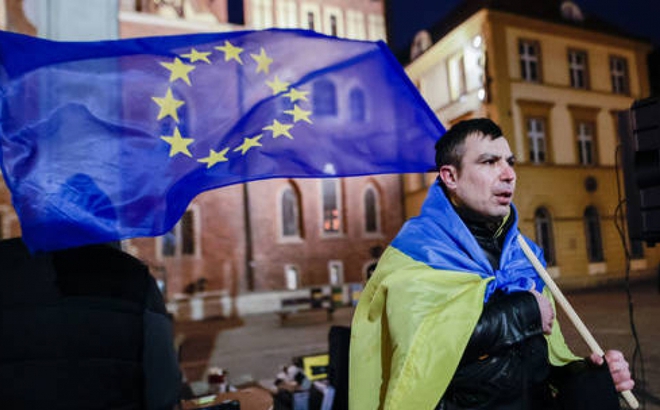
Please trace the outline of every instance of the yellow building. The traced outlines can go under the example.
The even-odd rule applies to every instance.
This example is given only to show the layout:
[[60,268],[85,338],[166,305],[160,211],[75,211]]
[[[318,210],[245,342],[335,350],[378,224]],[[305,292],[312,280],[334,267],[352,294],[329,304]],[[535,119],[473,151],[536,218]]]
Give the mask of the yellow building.
[[[515,202],[519,212],[521,231],[543,246],[551,274],[565,287],[584,287],[622,279],[626,273],[625,253],[615,221],[622,222],[617,208],[624,194],[617,161],[617,111],[629,109],[633,101],[649,95],[647,56],[651,49],[651,43],[623,33],[601,21],[585,18],[578,6],[569,1],[549,0],[534,2],[506,0],[484,2],[468,0],[434,30],[418,32],[411,48],[411,61],[405,69],[446,128],[465,118],[488,117],[500,124],[517,158],[518,187]],[[637,242],[631,246],[630,276],[634,278],[654,275],[660,259],[660,251]],[[405,186],[407,216],[416,215],[425,196],[426,187],[434,181],[435,175],[406,175]]]

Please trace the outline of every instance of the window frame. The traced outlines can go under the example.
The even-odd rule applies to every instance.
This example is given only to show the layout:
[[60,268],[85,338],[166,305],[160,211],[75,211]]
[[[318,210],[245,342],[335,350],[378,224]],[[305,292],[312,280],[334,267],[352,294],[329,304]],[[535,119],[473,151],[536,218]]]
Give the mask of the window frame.
[[[622,56],[618,55],[609,55],[609,61],[610,67],[609,67],[611,83],[611,89],[613,94],[624,95],[630,95],[630,72],[628,63],[628,59]],[[615,62],[619,62],[623,63],[622,70],[621,72],[617,71],[614,66]],[[616,80],[621,78],[621,85]]]
[[[572,118],[573,144],[575,151],[574,163],[580,166],[587,167],[597,166],[600,164],[599,155],[599,144],[598,140],[599,136],[598,127],[598,115],[601,109],[600,107],[593,107],[569,104],[567,107]],[[580,150],[581,146],[580,135],[580,123],[588,123],[591,125],[592,135],[592,148],[593,164],[583,164]]]
[[[367,121],[367,107],[366,94],[361,88],[356,86],[351,88],[349,92],[349,102],[350,122],[363,123]],[[360,112],[362,116],[356,116],[356,111]]]
[[[325,238],[330,237],[338,237],[343,236],[344,231],[343,204],[343,197],[341,181],[339,178],[321,178],[319,182],[320,206],[320,223],[321,237]],[[326,220],[326,194],[324,190],[324,185],[329,183],[334,182],[335,192],[335,206],[331,209],[337,215]],[[329,222],[332,226],[336,220],[337,225],[337,229],[326,229],[326,222]]]
[[[548,146],[546,126],[547,122],[546,117],[536,116],[530,116],[525,118],[526,130],[526,135],[528,150],[529,162],[536,165],[546,164],[548,161]],[[531,130],[530,127],[533,123],[537,124],[541,126],[541,130]],[[538,142],[541,139],[542,150],[540,149]],[[531,135],[533,131],[535,135]],[[539,158],[541,154],[543,158]]]
[[[590,90],[590,75],[588,54],[586,50],[581,49],[569,48],[567,55],[569,74],[570,86],[575,89]],[[581,57],[584,59],[581,63],[574,61],[574,57]],[[578,84],[580,78],[578,74],[582,73],[582,84]]]
[[[381,196],[379,191],[373,183],[369,183],[364,188],[362,195],[362,210],[363,208],[362,217],[362,232],[365,237],[380,237],[382,234],[382,217]],[[374,202],[373,207],[375,227],[375,230],[371,231],[369,230],[367,225],[369,220],[368,214],[369,210],[367,205],[367,194],[372,193]]]
[[312,102],[313,112],[315,117],[338,117],[338,99],[337,86],[332,80],[326,79],[322,79],[314,82],[312,85]]
[[[584,227],[586,252],[589,263],[601,263],[605,261],[603,243],[603,239],[601,225],[601,218],[596,206],[588,206],[585,210],[583,216],[583,221]],[[597,247],[594,249],[594,244]],[[595,238],[593,235],[595,233]]]
[[[171,230],[164,234],[156,237],[156,254],[157,260],[180,258],[201,258],[201,248],[200,209],[197,204],[191,204]],[[184,253],[184,234],[182,225],[187,217],[189,214],[190,221],[192,252],[188,252]],[[173,235],[174,239],[173,254],[165,253],[163,250],[166,235]]]
[[[597,159],[595,123],[584,120],[578,120],[576,123],[575,135],[576,135],[578,165],[591,167],[592,166],[596,166],[598,163]],[[591,157],[591,162],[587,162],[589,154]],[[590,130],[590,133],[584,133],[585,130]]]
[[[303,238],[303,229],[302,206],[300,193],[296,186],[291,183],[289,183],[281,189],[278,195],[278,238],[280,242],[300,242]],[[293,196],[293,207],[295,223],[297,229],[296,233],[288,235],[285,232],[286,223],[284,214],[285,210],[285,206],[284,202],[287,192],[291,192]]]
[[[542,54],[540,42],[537,40],[533,40],[525,38],[521,38],[518,42],[518,53],[520,76],[521,80],[532,83],[543,83]],[[529,45],[528,50],[534,50],[536,55],[531,55],[522,52],[522,48]],[[536,70],[532,70],[532,64],[535,63]],[[536,78],[532,78],[531,73],[536,74]]]
[[[535,239],[536,243],[543,249],[546,262],[549,267],[557,266],[556,250],[554,234],[554,228],[551,214],[547,208],[543,206],[536,208],[534,215]],[[548,243],[546,244],[542,234],[542,230],[544,223],[547,229],[547,237]]]
[[[554,164],[553,140],[551,116],[551,112],[555,103],[545,101],[522,99],[517,99],[516,102],[520,111],[520,122],[518,123],[523,134],[523,150],[522,152],[524,158],[520,160],[539,166]],[[530,141],[528,137],[528,118],[538,118],[543,119],[545,128],[545,162],[537,164],[531,161],[529,154],[531,152]]]

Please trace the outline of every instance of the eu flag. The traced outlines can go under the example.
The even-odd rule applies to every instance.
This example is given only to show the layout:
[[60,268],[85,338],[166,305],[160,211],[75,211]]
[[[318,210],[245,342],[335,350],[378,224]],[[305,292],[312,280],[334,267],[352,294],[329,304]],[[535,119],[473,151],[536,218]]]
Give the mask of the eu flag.
[[428,171],[434,164],[434,143],[445,131],[383,42],[346,41],[305,30],[273,30],[142,38],[96,42],[56,42],[0,31],[1,147],[0,165],[21,223],[24,240],[33,251],[50,250],[135,237],[160,235],[170,230],[196,195],[206,190],[242,182],[281,177],[333,177]]

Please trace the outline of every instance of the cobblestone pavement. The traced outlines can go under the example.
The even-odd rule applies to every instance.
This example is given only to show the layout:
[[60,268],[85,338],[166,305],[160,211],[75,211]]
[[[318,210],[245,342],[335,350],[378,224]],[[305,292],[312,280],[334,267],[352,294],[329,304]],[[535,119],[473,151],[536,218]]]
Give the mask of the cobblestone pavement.
[[[186,336],[183,340],[181,352],[182,368],[190,381],[203,380],[206,369],[215,366],[227,369],[231,383],[240,384],[255,381],[265,384],[272,382],[282,365],[290,364],[293,357],[327,351],[327,336],[330,325],[350,325],[353,308],[343,308],[336,311],[331,322],[326,321],[325,311],[303,313],[293,316],[282,326],[276,313],[246,316],[238,320],[211,320],[194,323],[177,323],[175,327],[177,334]],[[643,361],[636,355],[634,361],[635,344],[630,325],[627,293],[624,285],[594,290],[567,293],[566,297],[604,350],[615,349],[622,350],[634,369],[638,387],[645,387],[634,392],[645,410],[660,410],[660,331],[660,295],[656,282],[646,282],[632,285],[631,290],[635,326]],[[559,317],[566,340],[577,355],[589,354],[588,348],[566,317],[560,313]],[[203,382],[196,382],[193,387],[203,390]],[[642,370],[644,370],[645,386],[642,386]]]

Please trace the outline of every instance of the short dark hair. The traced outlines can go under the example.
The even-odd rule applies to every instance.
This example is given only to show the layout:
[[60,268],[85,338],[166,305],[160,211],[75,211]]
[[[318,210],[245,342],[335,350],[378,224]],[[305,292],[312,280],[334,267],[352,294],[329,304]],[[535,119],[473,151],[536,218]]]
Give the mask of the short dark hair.
[[493,139],[499,138],[503,135],[500,127],[491,120],[487,118],[478,118],[460,121],[450,128],[435,144],[436,153],[435,160],[438,171],[442,165],[452,165],[460,169],[461,160],[463,153],[465,139],[470,135],[474,133],[478,133]]

